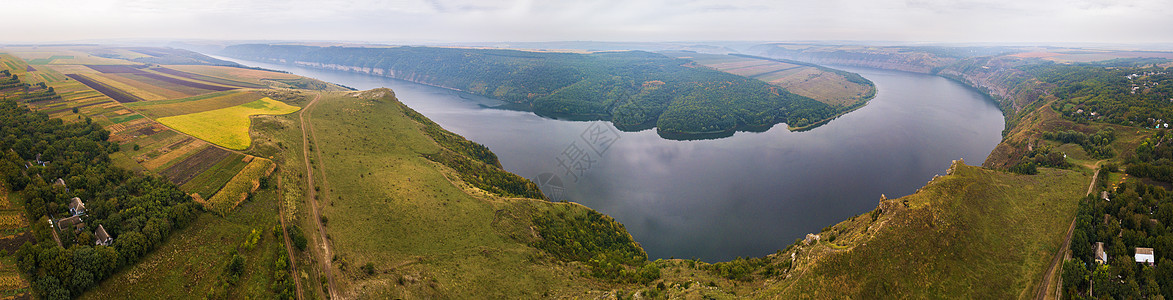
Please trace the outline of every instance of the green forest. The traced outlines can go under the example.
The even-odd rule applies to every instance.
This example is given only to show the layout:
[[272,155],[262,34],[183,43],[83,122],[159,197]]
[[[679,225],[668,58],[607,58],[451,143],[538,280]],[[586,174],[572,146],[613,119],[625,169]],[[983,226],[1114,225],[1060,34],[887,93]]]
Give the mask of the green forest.
[[343,66],[363,68],[365,72],[458,90],[523,106],[542,116],[586,120],[608,120],[621,130],[639,130],[656,127],[664,137],[688,139],[698,135],[729,134],[738,130],[762,130],[779,123],[798,128],[817,125],[851,108],[828,105],[757,80],[696,66],[689,61],[641,51],[601,52],[588,54],[516,51],[508,50],[415,47],[373,48],[249,44],[229,46],[221,54],[249,59]]
[[[1065,263],[1063,267],[1064,296],[1074,299],[1088,298],[1093,299],[1167,299],[1173,296],[1173,261],[1169,260],[1168,254],[1173,252],[1173,232],[1169,226],[1173,221],[1173,195],[1164,188],[1138,181],[1127,181],[1114,188],[1110,187],[1108,172],[1118,171],[1113,163],[1102,168],[1096,182],[1098,189],[1108,190],[1107,195],[1090,195],[1081,201],[1071,242],[1072,260]],[[1142,142],[1135,150],[1135,154],[1125,159],[1127,174],[1167,182],[1171,182],[1169,161],[1173,158],[1173,148],[1168,145],[1168,131],[1162,130]],[[1155,254],[1155,266],[1135,262],[1136,248],[1151,248]],[[1096,257],[1096,243],[1102,243],[1102,251],[1107,257],[1106,261]]]

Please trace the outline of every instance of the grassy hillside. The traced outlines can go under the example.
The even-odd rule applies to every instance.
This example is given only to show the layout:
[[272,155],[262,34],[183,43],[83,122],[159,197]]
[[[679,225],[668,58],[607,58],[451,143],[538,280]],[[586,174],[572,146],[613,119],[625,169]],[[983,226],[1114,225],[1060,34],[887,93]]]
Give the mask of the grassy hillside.
[[[388,89],[356,93],[327,93],[307,112],[317,141],[311,140],[310,159],[314,167],[317,201],[298,198],[306,192],[293,185],[304,181],[305,167],[301,160],[301,132],[294,115],[258,117],[256,149],[258,155],[276,155],[282,163],[281,178],[285,183],[286,203],[295,213],[287,216],[311,232],[319,220],[325,226],[332,255],[321,259],[319,254],[303,257],[300,265],[318,268],[322,259],[328,259],[340,293],[345,297],[360,295],[377,298],[489,297],[494,298],[564,296],[581,296],[583,292],[609,289],[615,282],[583,275],[589,268],[581,263],[564,261],[530,245],[542,239],[532,225],[536,217],[585,214],[589,209],[578,205],[523,198],[505,198],[462,180],[462,171],[427,158],[442,151],[485,167],[476,172],[481,176],[511,176],[528,183],[525,179],[498,169],[494,156],[490,164],[461,154],[470,152],[448,148],[427,132],[432,124],[408,116],[415,113],[398,102]],[[323,270],[315,269],[307,283],[325,295],[324,285],[316,283]],[[311,205],[319,205],[321,220],[310,217]],[[634,245],[624,229],[618,239]],[[322,241],[311,236],[310,244],[317,250]],[[621,229],[622,225],[603,217]]]
[[[791,273],[794,277],[767,289],[766,293],[784,298],[801,298],[818,299],[843,297],[852,298],[888,297],[900,299],[917,298],[948,298],[962,296],[980,299],[1032,298],[1034,289],[1054,254],[1060,248],[1064,235],[1090,180],[1088,174],[1066,170],[1044,169],[1038,175],[1024,176],[956,164],[953,175],[937,178],[915,194],[903,198],[883,201],[879,215],[872,221],[871,215],[863,215],[834,226],[821,233],[822,237],[840,237],[798,249],[800,263]],[[816,262],[805,266],[801,262],[807,260]],[[852,233],[869,232],[865,236]]]

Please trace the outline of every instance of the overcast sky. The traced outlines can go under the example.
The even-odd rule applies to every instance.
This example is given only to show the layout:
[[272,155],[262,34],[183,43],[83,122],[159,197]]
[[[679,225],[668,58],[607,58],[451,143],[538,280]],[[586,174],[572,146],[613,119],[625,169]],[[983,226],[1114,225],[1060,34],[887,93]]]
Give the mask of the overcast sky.
[[596,40],[601,41],[782,40],[868,40],[952,42],[1040,42],[1173,43],[1173,0],[772,0],[755,1],[706,0],[686,1],[648,0],[402,0],[2,0],[7,30],[0,37],[1,42],[53,42],[102,39],[233,39],[358,41],[392,43]]

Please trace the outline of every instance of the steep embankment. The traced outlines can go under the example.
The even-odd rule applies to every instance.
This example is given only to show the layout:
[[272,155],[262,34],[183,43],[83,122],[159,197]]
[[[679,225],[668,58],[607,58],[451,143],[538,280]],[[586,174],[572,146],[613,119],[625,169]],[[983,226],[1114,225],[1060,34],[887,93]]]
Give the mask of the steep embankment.
[[950,170],[951,175],[936,178],[916,193],[899,199],[882,200],[877,211],[830,227],[821,233],[822,241],[795,249],[796,264],[787,279],[766,288],[764,294],[781,298],[867,298],[879,295],[897,298],[949,298],[963,296],[980,299],[1009,299],[1030,297],[1054,253],[1061,243],[1076,207],[1076,201],[1084,192],[1088,176],[1077,171],[1045,169],[1038,175],[1026,176],[968,166],[958,162]]
[[[1021,58],[1006,56],[997,57],[978,57],[959,61],[939,70],[937,75],[956,80],[975,88],[997,101],[1009,120],[1015,120],[1011,117],[1021,111],[1035,101],[1048,94],[1046,86],[1020,67],[1039,63]],[[1008,122],[1007,128],[1012,127],[1014,123]]]

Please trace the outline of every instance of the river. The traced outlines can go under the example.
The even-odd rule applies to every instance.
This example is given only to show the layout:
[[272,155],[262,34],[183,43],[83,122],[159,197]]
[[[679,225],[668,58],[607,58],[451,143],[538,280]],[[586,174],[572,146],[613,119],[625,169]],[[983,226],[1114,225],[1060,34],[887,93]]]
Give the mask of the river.
[[[739,132],[730,137],[715,140],[679,141],[662,139],[653,129],[639,132],[619,132],[607,122],[578,122],[543,118],[529,112],[487,108],[499,104],[495,100],[384,77],[218,57],[247,65],[285,71],[361,89],[391,87],[401,101],[457,134],[488,146],[499,158],[506,170],[542,183],[544,191],[553,198],[580,203],[620,220],[652,258],[697,258],[709,262],[729,260],[738,256],[762,256],[791,245],[797,238],[876,208],[882,193],[891,199],[913,193],[938,173],[943,175],[952,160],[964,158],[968,165],[980,165],[1000,139],[1005,120],[993,102],[968,87],[938,76],[872,69],[838,67],[862,75],[877,84],[877,96],[866,106],[807,132],[789,132],[783,123],[761,133]],[[563,184],[548,179],[556,175]]]

